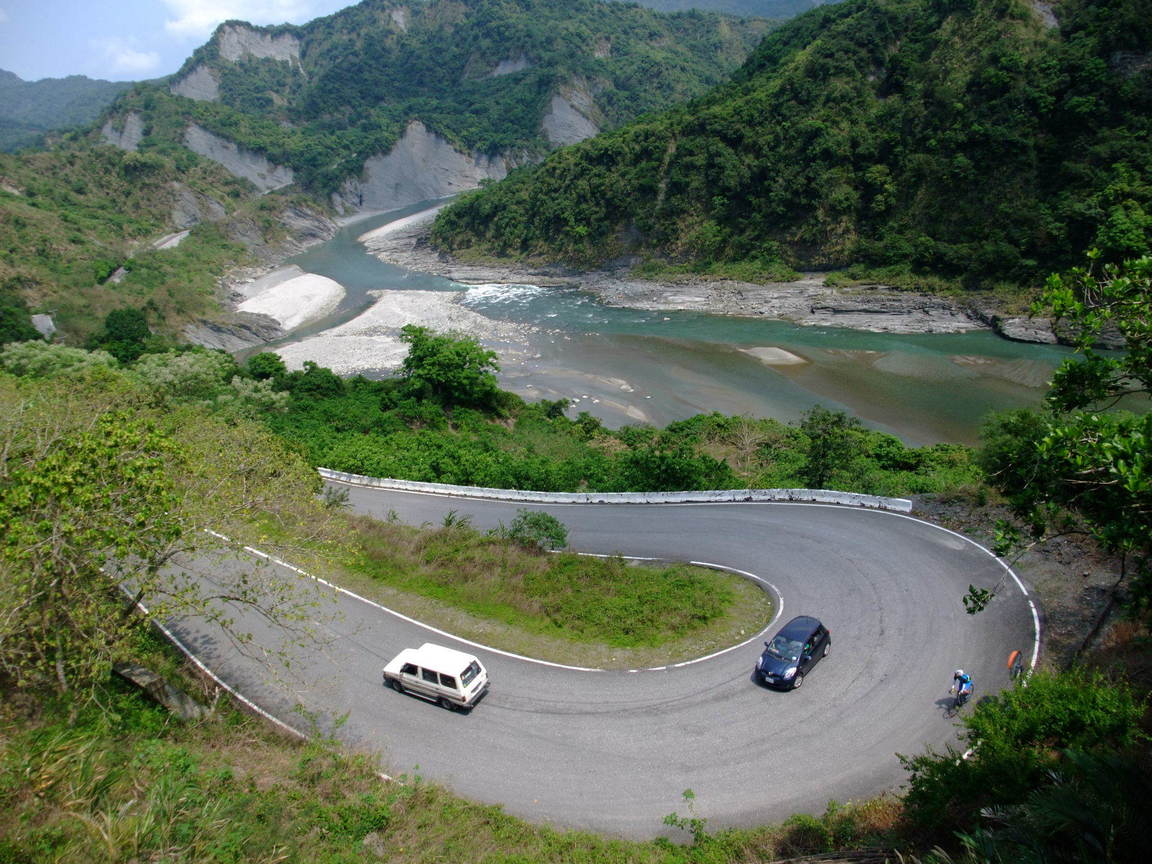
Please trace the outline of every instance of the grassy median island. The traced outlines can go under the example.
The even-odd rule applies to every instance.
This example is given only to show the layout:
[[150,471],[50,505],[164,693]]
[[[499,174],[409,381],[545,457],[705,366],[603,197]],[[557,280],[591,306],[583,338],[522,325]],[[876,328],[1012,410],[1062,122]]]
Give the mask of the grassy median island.
[[774,613],[770,596],[747,580],[722,571],[671,562],[634,562],[621,558],[545,552],[539,547],[477,530],[466,521],[449,518],[438,528],[418,528],[349,515],[350,542],[356,550],[338,580],[349,589],[453,633],[511,651],[570,664],[625,668],[692,658],[743,641],[766,626]]

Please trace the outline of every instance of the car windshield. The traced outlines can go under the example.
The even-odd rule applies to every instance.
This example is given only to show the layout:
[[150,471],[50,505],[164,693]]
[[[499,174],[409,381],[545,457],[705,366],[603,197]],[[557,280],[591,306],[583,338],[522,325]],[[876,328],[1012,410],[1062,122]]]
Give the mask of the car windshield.
[[799,659],[802,647],[802,642],[790,640],[782,635],[777,635],[771,642],[767,644],[767,654],[778,659],[793,661]]

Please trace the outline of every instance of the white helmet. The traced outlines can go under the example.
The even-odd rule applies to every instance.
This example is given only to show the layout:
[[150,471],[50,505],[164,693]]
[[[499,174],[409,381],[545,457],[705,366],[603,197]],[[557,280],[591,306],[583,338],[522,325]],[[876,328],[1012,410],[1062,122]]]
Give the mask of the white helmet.
[[954,674],[954,677],[961,677],[965,674],[963,669],[957,669]]

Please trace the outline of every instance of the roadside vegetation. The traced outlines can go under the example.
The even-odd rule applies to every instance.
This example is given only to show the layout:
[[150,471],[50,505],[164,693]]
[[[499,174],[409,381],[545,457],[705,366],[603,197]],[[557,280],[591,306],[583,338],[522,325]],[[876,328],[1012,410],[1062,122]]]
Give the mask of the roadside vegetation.
[[[1100,861],[1141,860],[1149,845],[1129,806],[1147,791],[1146,693],[1103,665],[1044,671],[1027,684],[972,706],[956,751],[903,755],[910,776],[907,796],[830,809],[823,818],[798,816],[778,828],[716,832],[692,810],[691,796],[670,804],[669,829],[687,845],[629,844],[535,828],[412,779],[395,787],[366,779],[372,762],[313,743],[283,755],[284,774],[239,775],[197,742],[202,730],[167,721],[146,729],[130,725],[153,713],[108,679],[113,662],[143,656],[141,622],[118,610],[92,549],[123,548],[139,558],[143,578],[207,507],[219,510],[234,470],[221,475],[214,454],[237,448],[277,491],[249,483],[230,512],[229,531],[344,566],[343,574],[455,621],[495,622],[529,645],[599,645],[610,655],[693,644],[714,625],[726,629],[723,586],[698,573],[635,571],[612,559],[597,565],[540,551],[564,546],[563,526],[524,519],[486,536],[454,516],[422,532],[388,523],[359,524],[350,544],[338,501],[317,499],[308,441],[268,429],[300,410],[316,432],[352,419],[362,437],[390,428],[415,445],[426,431],[495,430],[567,428],[615,453],[644,453],[653,487],[690,477],[658,448],[664,430],[604,430],[586,418],[567,419],[562,404],[527,405],[494,387],[494,357],[472,341],[408,327],[409,355],[398,378],[386,382],[344,381],[316,365],[290,373],[274,355],[258,354],[242,366],[218,351],[149,351],[146,331],[117,317],[103,328],[119,356],[33,341],[11,343],[1,351],[7,462],[0,503],[9,541],[1,548],[6,608],[18,612],[37,585],[68,584],[67,593],[51,595],[64,618],[9,616],[1,665],[9,725],[2,757],[17,769],[2,790],[13,825],[0,849],[16,860],[68,860],[88,837],[100,836],[109,860],[122,860],[156,841],[167,851],[212,848],[218,860],[241,860],[232,801],[268,792],[311,803],[276,811],[305,823],[261,852],[286,860],[338,860],[376,848],[399,860],[430,861],[451,850],[472,860],[571,860],[574,854],[605,860],[735,862],[864,846],[911,850],[908,859],[934,862],[1075,861],[1094,849]],[[974,461],[964,448],[942,450],[974,495],[992,495],[971,472],[983,465],[1023,521],[1001,525],[1004,551],[1067,531],[1088,532],[1125,561],[1111,601],[1126,608],[1134,634],[1146,633],[1150,480],[1140,454],[1148,414],[1105,410],[1119,397],[1138,408],[1147,400],[1148,259],[1116,267],[1096,265],[1051,280],[1045,299],[1084,339],[1083,356],[1058,372],[1045,411],[991,420],[989,444]],[[727,480],[751,468],[737,457],[766,450],[791,464],[794,478],[841,486],[879,477],[892,493],[922,480],[874,465],[878,454],[905,470],[917,452],[870,433],[843,416],[814,409],[799,427],[781,427],[769,446],[757,436],[772,428],[741,418],[702,417],[673,428],[681,459]],[[178,808],[162,796],[179,780],[164,766],[128,760],[138,774],[92,761],[123,746],[144,755],[173,745],[187,752],[185,784]],[[141,841],[133,831],[160,813],[188,831]],[[1129,352],[1100,354],[1090,345],[1105,326],[1128,339]],[[62,738],[91,707],[100,744]],[[742,430],[726,454],[701,430]],[[547,583],[560,573],[588,591],[553,592]],[[65,764],[93,786],[53,784]],[[46,693],[70,696],[73,726],[65,717]],[[289,470],[298,491],[285,498],[277,470]],[[1088,817],[1065,802],[1093,798]],[[120,519],[116,506],[140,512],[142,522]],[[475,819],[486,827],[466,837],[459,827]],[[63,521],[82,527],[62,536],[51,529]],[[100,624],[100,640],[85,635],[85,622]],[[650,602],[662,604],[652,617],[635,612]],[[63,475],[72,486],[64,499],[55,488]],[[968,597],[974,615],[990,597]],[[117,729],[123,699],[130,728]],[[59,536],[85,541],[45,546]],[[678,628],[684,641],[661,642]],[[792,433],[800,448],[783,449]]]
[[[70,140],[53,152],[0,157],[0,569],[0,862],[525,862],[578,861],[734,864],[863,849],[860,859],[973,864],[1149,861],[1152,839],[1142,820],[1151,791],[1147,657],[1152,595],[1151,280],[1149,158],[1149,17],[1143,0],[1059,3],[1059,35],[1017,0],[876,0],[823,8],[765,41],[736,80],[693,104],[564,151],[443,213],[436,235],[452,248],[588,262],[605,251],[638,253],[650,272],[773,278],[797,266],[855,264],[839,276],[936,288],[1029,284],[1055,268],[1040,303],[1079,336],[1080,357],[1057,373],[1044,409],[988,418],[984,447],[909,447],[840,413],[813,408],[799,424],[707,414],[662,428],[609,428],[560,402],[528,404],[496,387],[494,356],[472,340],[407,327],[410,356],[394,380],[342,379],[313,363],[290,373],[272,353],[246,360],[177,344],[180,325],[214,308],[216,276],[245,255],[245,230],[275,239],[285,198],[263,197],[178,147],[171,136],[190,118],[294,164],[313,189],[330,189],[368,142],[391,140],[401,123],[356,76],[379,58],[353,57],[321,71],[333,89],[306,93],[290,68],[271,59],[238,64],[223,76],[221,105],[196,105],[142,85],[123,104],[153,114],[153,139],[131,154]],[[533,653],[631,666],[729,641],[767,614],[761,592],[716,573],[543,553],[564,546],[563,526],[524,519],[490,536],[455,518],[421,529],[354,519],[320,494],[316,465],[366,474],[510,488],[611,491],[820,486],[887,495],[937,494],[1006,504],[1014,516],[998,525],[998,551],[1010,557],[1060,536],[1089,536],[1120,563],[1077,660],[975,704],[964,714],[955,750],[902,755],[909,777],[906,795],[828,807],[827,813],[746,831],[720,830],[696,814],[691,791],[669,805],[668,840],[641,844],[533,826],[408,775],[384,782],[376,754],[347,752],[320,736],[301,744],[239,714],[157,637],[125,598],[143,589],[160,598],[150,615],[211,613],[211,598],[160,576],[180,556],[227,553],[202,525],[319,568],[395,606]],[[488,148],[514,143],[470,100],[496,86],[519,96],[514,122],[535,133],[541,72],[524,71],[515,81],[474,78],[454,95],[465,114],[427,119],[452,140]],[[142,663],[216,708],[202,720],[178,721],[112,672],[122,662]],[[147,243],[170,231],[174,184],[237,215],[241,230],[201,223],[178,249],[152,253]],[[240,579],[232,601],[266,606],[290,638],[305,641],[317,597]],[[54,312],[69,346],[38,340],[29,312]],[[468,35],[486,62],[506,59],[506,45],[479,31]],[[1121,651],[1097,652],[1093,638],[1123,618]],[[339,42],[333,19],[323,19],[314,38]],[[993,596],[973,590],[965,605],[977,615]],[[1101,352],[1099,338],[1119,334],[1126,351]],[[786,128],[797,134],[787,147],[764,147]],[[269,107],[278,85],[300,101]],[[701,16],[684,16],[683,27],[706,30]],[[643,76],[651,57],[623,70]],[[1097,248],[1078,270],[1078,249]]]

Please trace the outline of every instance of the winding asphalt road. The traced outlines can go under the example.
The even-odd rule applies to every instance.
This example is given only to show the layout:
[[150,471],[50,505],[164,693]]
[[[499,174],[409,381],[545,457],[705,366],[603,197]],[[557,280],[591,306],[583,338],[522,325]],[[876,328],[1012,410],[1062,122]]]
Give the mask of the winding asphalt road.
[[[274,681],[267,666],[248,660],[215,632],[192,620],[174,624],[175,635],[224,681],[276,716],[304,729],[299,704],[351,746],[379,753],[389,772],[420,774],[474,800],[497,804],[531,821],[642,838],[664,834],[663,816],[687,812],[681,794],[693,790],[695,814],[715,825],[756,825],[899,787],[906,776],[896,756],[956,744],[956,728],[946,714],[951,671],[961,665],[974,675],[977,699],[1008,684],[1004,658],[1015,648],[1031,659],[1039,646],[1035,610],[1014,576],[984,549],[947,530],[891,512],[823,505],[776,503],[657,505],[532,505],[348,487],[353,509],[382,516],[392,510],[408,523],[438,522],[452,509],[482,528],[508,523],[522,506],[550,511],[565,523],[574,550],[705,562],[753,574],[777,590],[780,612],[767,631],[798,614],[816,615],[832,630],[832,650],[796,692],[782,693],[761,688],[750,676],[764,635],[715,656],[665,669],[616,672],[569,669],[459,642],[345,593],[328,592],[315,624],[332,638],[323,650],[297,651],[290,672]],[[455,713],[382,687],[380,667],[400,649],[426,640],[463,648],[481,657],[494,683],[490,695],[470,714]],[[970,584],[999,589],[985,613],[967,616],[960,600]],[[260,618],[244,621],[259,642],[275,643],[278,637]]]

